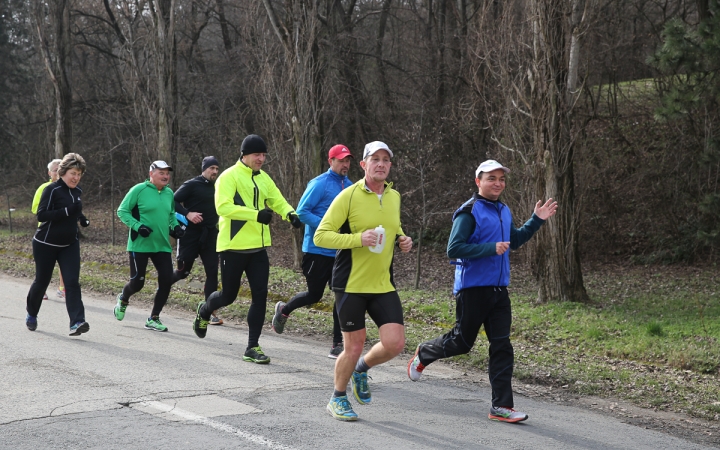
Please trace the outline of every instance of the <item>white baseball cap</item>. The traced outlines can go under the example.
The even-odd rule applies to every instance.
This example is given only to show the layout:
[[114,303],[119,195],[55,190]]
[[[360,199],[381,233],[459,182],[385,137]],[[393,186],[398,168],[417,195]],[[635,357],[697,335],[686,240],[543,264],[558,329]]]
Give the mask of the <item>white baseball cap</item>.
[[509,173],[511,169],[509,169],[498,162],[494,160],[486,160],[477,168],[476,173],[476,178],[479,178],[482,172],[490,172],[498,169],[502,169],[505,173]]
[[367,144],[364,148],[363,155],[363,159],[365,159],[369,156],[373,155],[375,153],[379,150],[386,150],[389,154],[390,158],[394,156],[393,153],[386,144],[380,141],[374,141]]
[[158,161],[154,161],[151,165],[149,170],[151,171],[157,169],[167,169],[172,172],[172,167],[168,165],[165,161],[159,160]]

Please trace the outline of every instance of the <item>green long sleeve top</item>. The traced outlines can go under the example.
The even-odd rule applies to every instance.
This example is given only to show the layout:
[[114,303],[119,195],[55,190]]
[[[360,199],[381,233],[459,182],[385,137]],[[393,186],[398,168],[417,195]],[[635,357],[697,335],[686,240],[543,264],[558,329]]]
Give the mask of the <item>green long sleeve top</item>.
[[[127,251],[145,253],[171,252],[172,248],[169,239],[169,232],[178,224],[175,214],[173,190],[166,186],[159,190],[151,181],[147,180],[132,187],[126,195],[117,210],[117,214],[121,221],[130,228],[127,247]],[[147,238],[141,237],[137,231],[142,224],[153,230]]]

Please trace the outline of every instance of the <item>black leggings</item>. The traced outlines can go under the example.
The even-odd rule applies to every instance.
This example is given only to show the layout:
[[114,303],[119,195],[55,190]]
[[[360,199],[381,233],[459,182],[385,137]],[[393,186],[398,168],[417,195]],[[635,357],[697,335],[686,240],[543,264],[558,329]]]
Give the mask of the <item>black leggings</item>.
[[[173,273],[172,284],[187,277],[191,271],[197,257],[200,256],[202,261],[206,277],[204,288],[205,300],[218,289],[218,268],[219,258],[215,248],[215,239],[202,239],[194,235],[198,232],[191,233],[189,230],[184,237],[178,242],[177,269]],[[211,237],[215,237],[216,233],[205,233]]]
[[200,309],[200,316],[205,320],[209,320],[212,312],[233,303],[237,297],[241,282],[241,277],[244,272],[250,287],[252,299],[247,318],[249,329],[248,348],[258,346],[263,324],[265,319],[269,274],[269,259],[265,249],[252,253],[241,253],[229,251],[220,253],[220,262],[223,291],[215,292],[209,296],[204,307]]
[[[303,273],[307,281],[308,291],[299,293],[292,297],[283,308],[282,313],[289,316],[295,309],[311,305],[320,301],[324,294],[325,287],[330,284],[332,276],[332,269],[336,258],[317,254],[305,253],[303,257],[302,264]],[[337,312],[335,305],[333,303],[333,344],[338,344],[343,342],[342,334]]]
[[66,307],[70,320],[70,326],[76,323],[85,321],[85,313],[81,295],[81,290],[79,282],[80,259],[79,240],[66,247],[58,247],[41,243],[33,239],[32,244],[36,270],[35,278],[30,288],[27,298],[27,313],[32,316],[37,316],[43,301],[43,296],[51,281],[55,263],[57,262],[63,275],[66,295],[65,299]]
[[167,252],[146,253],[134,252],[129,252],[130,272],[130,280],[124,287],[122,293],[123,301],[128,302],[131,296],[142,289],[145,283],[145,278],[148,260],[152,261],[158,274],[158,288],[155,294],[153,307],[151,313],[151,317],[158,317],[166,303],[169,295],[172,282],[173,267],[171,253]]

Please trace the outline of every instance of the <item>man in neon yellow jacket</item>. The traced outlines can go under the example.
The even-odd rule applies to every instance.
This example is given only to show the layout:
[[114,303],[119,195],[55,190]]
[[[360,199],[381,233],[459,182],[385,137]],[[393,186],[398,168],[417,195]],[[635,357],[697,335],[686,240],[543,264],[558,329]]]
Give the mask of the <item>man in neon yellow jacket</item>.
[[199,338],[205,337],[211,312],[234,302],[239,290],[242,273],[246,275],[251,291],[252,302],[247,317],[249,329],[248,345],[243,357],[244,361],[266,364],[271,360],[262,352],[259,341],[266,310],[269,263],[266,248],[271,245],[270,224],[274,211],[298,229],[302,225],[292,206],[286,201],[269,175],[261,169],[267,154],[266,144],[260,136],[248,135],[241,144],[241,158],[235,165],[222,172],[215,184],[215,205],[219,218],[219,231],[217,241],[217,250],[220,256],[222,291],[212,293],[205,302],[199,302],[192,328]]

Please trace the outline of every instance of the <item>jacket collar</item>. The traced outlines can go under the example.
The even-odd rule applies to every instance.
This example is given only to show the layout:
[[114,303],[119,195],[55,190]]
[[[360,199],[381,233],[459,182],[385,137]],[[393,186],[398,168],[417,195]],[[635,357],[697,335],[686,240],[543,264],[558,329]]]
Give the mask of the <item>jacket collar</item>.
[[348,177],[335,173],[330,167],[327,172],[331,176],[338,179],[339,180],[343,180]]
[[[370,189],[366,186],[366,180],[364,176],[359,182],[363,188],[364,191],[370,193],[375,194],[375,192]],[[383,194],[389,190],[393,186],[393,182],[389,182],[385,181],[384,184],[384,188],[382,196]]]
[[238,160],[235,166],[244,174],[251,175],[258,175],[262,173],[263,172],[262,170],[256,171],[254,171],[248,166],[240,160]]
[[164,186],[162,189],[158,189],[150,180],[149,178],[145,180],[145,182],[146,186],[151,187],[159,192],[166,189],[169,189],[168,185]]
[[503,202],[499,199],[495,201],[487,199],[476,192],[476,193],[473,194],[473,198],[477,200],[480,200],[485,203],[494,207],[503,206],[505,206]]

